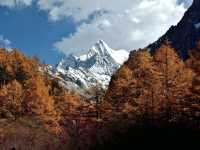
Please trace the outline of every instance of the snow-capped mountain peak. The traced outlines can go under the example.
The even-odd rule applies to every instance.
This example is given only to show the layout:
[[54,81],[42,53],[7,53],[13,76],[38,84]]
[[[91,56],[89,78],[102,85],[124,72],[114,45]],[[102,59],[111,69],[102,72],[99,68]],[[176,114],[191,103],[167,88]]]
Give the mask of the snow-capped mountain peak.
[[110,79],[112,75],[123,63],[123,62],[127,60],[129,55],[129,52],[125,50],[114,50],[109,47],[103,40],[100,40],[92,46],[88,51],[83,54],[79,55],[70,55],[64,59],[63,58],[57,66],[56,65],[55,73],[58,77],[62,79],[62,82],[66,87],[74,90],[85,91],[89,90],[92,87],[97,85],[104,89],[106,89],[109,83]]
[[112,57],[112,58],[116,63],[121,64],[125,61],[123,60],[126,60],[128,56],[128,52],[125,50],[114,50],[109,47],[103,40],[99,40],[92,49],[97,50],[95,49],[99,50],[99,51],[103,56],[108,55],[111,57]]
[[101,55],[102,55],[109,51],[110,50],[110,46],[109,48],[108,46],[103,40],[99,40],[91,49],[91,51],[93,51]]
[[94,46],[92,46],[92,48],[87,52],[86,53],[79,56],[74,56],[77,60],[79,59],[81,61],[85,61],[89,59],[95,55],[102,56],[102,57],[109,56],[113,59],[116,63],[121,64],[127,59],[128,52],[125,50],[114,50],[109,47],[103,40],[98,40],[100,41],[96,42]]

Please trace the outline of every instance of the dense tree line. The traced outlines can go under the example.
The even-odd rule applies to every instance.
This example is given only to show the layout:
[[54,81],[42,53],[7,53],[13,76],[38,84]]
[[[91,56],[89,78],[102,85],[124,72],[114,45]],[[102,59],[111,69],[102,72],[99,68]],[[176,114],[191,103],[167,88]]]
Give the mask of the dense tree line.
[[0,117],[8,119],[17,119],[26,116],[35,118],[43,124],[48,128],[49,127],[54,130],[59,128],[59,121],[60,121],[64,113],[70,112],[70,109],[74,109],[74,110],[84,103],[80,100],[81,98],[77,95],[67,91],[60,86],[57,79],[51,79],[45,71],[41,71],[40,68],[44,67],[37,59],[33,58],[29,58],[22,54],[22,53],[15,49],[9,52],[4,49],[0,49],[0,111]]
[[[111,81],[110,86],[105,96],[105,100],[112,104],[112,106],[119,108],[118,111],[124,111],[132,112],[133,116],[139,115],[137,117],[143,120],[148,121],[152,121],[157,125],[161,125],[163,120],[163,124],[172,123],[178,123],[183,121],[187,122],[188,126],[192,122],[196,122],[195,127],[199,128],[200,110],[200,99],[199,95],[200,90],[199,85],[199,59],[199,44],[197,44],[197,48],[193,50],[190,50],[190,58],[184,61],[185,60],[180,59],[175,50],[171,47],[169,42],[167,40],[159,49],[158,48],[152,56],[147,49],[137,51],[133,51],[129,59],[118,71],[113,77]],[[194,121],[188,121],[187,119],[192,120]]]
[[[85,150],[93,148],[96,149],[95,144],[103,146],[105,142],[117,140],[118,135],[126,135],[130,128],[145,126],[164,127],[171,125],[183,125],[188,128],[199,130],[200,124],[200,41],[195,48],[189,51],[191,56],[186,60],[180,59],[175,50],[167,41],[151,55],[146,48],[131,52],[129,60],[113,75],[108,89],[104,96],[104,92],[96,87],[93,87],[87,92],[96,94],[90,102],[76,93],[66,90],[59,84],[59,80],[50,76],[45,71],[45,65],[40,63],[38,59],[26,57],[16,49],[10,52],[0,48],[0,121],[6,121],[0,127],[0,143],[2,137],[9,141],[8,137],[13,136],[13,133],[30,139],[36,139],[35,135],[40,135],[40,140],[43,139],[46,146],[53,143],[61,149],[81,149]],[[14,128],[10,134],[1,130],[4,129],[12,128],[11,123]],[[45,137],[55,137],[53,142],[45,138]],[[18,125],[20,130],[17,132]]]

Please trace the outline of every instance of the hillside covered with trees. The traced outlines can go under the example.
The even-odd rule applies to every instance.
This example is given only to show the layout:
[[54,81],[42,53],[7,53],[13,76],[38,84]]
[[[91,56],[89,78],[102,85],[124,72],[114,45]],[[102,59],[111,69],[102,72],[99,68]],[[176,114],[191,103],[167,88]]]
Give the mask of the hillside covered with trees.
[[[198,80],[199,72],[199,42],[196,48],[190,51],[190,58],[185,61],[179,58],[174,49],[171,47],[169,42],[166,42],[152,55],[146,50],[133,51],[128,61],[118,71],[113,77],[106,95],[105,100],[109,102],[114,107],[116,107],[120,110],[126,112],[131,112],[138,115],[142,118],[149,119],[155,123],[155,125],[161,125],[161,120],[166,123],[167,122],[178,122],[185,121],[186,125],[193,126],[199,128],[199,120],[198,122],[200,116],[199,111],[199,84]],[[190,119],[194,121],[186,120]]]
[[[54,67],[41,63],[38,58],[25,56],[20,50],[10,48],[11,42],[0,34],[0,46],[3,41],[5,48],[0,48],[0,150],[114,150],[150,148],[154,149],[158,148],[179,149],[184,146],[192,150],[194,146],[199,147],[200,133],[200,10],[200,0],[193,0],[190,7],[177,25],[173,26],[159,39],[145,48],[131,51],[127,60],[128,53],[123,50],[119,53],[109,47],[101,40],[91,48],[88,54],[77,57],[71,55],[59,64],[56,71]],[[156,18],[149,19],[151,13],[157,13],[153,11],[156,7],[164,12],[167,7],[172,8],[165,3],[149,1],[149,6],[155,6],[155,8],[146,7],[147,1],[141,1],[141,14],[150,13],[142,17],[134,18],[128,14],[136,11],[122,8],[123,15],[114,9],[107,9],[112,10],[110,15],[106,9],[96,9],[96,2],[91,2],[95,7],[90,10],[94,13],[90,13],[87,3],[78,1],[81,5],[71,9],[72,13],[59,14],[69,5],[64,0],[49,2],[44,0],[44,4],[49,5],[39,9],[40,24],[44,26],[39,31],[47,27],[48,35],[43,37],[38,30],[39,26],[33,23],[35,16],[28,21],[28,26],[22,26],[13,21],[8,23],[2,20],[3,26],[11,25],[12,30],[8,29],[10,36],[20,37],[18,45],[27,45],[34,49],[37,42],[44,44],[41,48],[51,40],[50,35],[65,35],[63,29],[59,27],[59,33],[55,33],[42,22],[42,18],[46,19],[41,12],[43,8],[57,21],[58,17],[69,19],[70,27],[73,32],[69,32],[69,37],[61,39],[61,43],[69,39],[73,41],[77,35],[87,35],[88,40],[94,40],[92,34],[97,31],[98,37],[102,35],[98,31],[102,32],[104,27],[112,29],[116,34],[123,37],[125,43],[132,44],[135,43],[127,38],[144,38],[144,43],[153,40],[152,35],[156,35],[159,25],[165,25],[165,22],[155,26]],[[12,16],[10,9],[14,10],[26,6],[18,0],[7,2],[0,1],[6,19]],[[29,33],[26,38],[17,28],[19,27],[25,28],[35,34],[35,38]],[[127,37],[128,32],[122,24],[124,18],[125,26],[132,28],[136,35]],[[28,7],[23,10],[29,10],[31,15],[37,4],[35,0],[33,6],[28,6],[31,2],[26,2]],[[74,42],[78,50],[87,40],[78,38],[78,42]],[[138,27],[141,20],[141,32],[125,22],[135,22]],[[78,94],[78,90],[82,87],[88,87],[84,93],[89,97]],[[79,88],[72,88],[77,91],[69,91],[71,83],[76,83]],[[120,18],[119,23],[116,21],[112,22],[114,12]],[[151,30],[150,39],[146,40],[149,34],[143,27],[145,25]],[[167,15],[159,14],[155,16],[167,21]],[[175,4],[183,7],[183,1],[169,1]],[[84,20],[79,19],[79,13],[85,12],[81,9],[85,9],[89,12],[83,13]],[[99,83],[107,85],[110,80],[108,89],[100,88]],[[112,41],[116,41],[115,34],[105,38],[113,37]],[[114,23],[118,24],[121,29],[115,28]],[[22,17],[17,17],[16,21],[20,22]],[[53,52],[45,51],[44,56]],[[62,46],[68,50],[67,43]],[[66,28],[65,21],[60,23]],[[30,43],[26,42],[25,38],[30,39]],[[91,31],[90,24],[95,26]],[[121,43],[116,44],[120,47],[124,45]],[[5,7],[9,4],[9,12]],[[106,30],[106,36],[111,33]],[[127,61],[122,65],[122,59]],[[55,9],[49,9],[55,5]],[[71,16],[74,12],[76,17]],[[85,26],[88,32],[84,31]],[[143,23],[143,19],[148,22]],[[149,24],[150,20],[154,24]],[[54,27],[54,22],[50,26]],[[11,6],[15,4],[18,7]],[[129,16],[130,20],[125,18]],[[16,27],[14,29],[12,22]],[[153,25],[155,28],[149,28]],[[36,30],[31,28],[35,26]],[[123,31],[125,34],[120,35]]]
[[[41,68],[46,67],[40,63],[38,59],[25,57],[22,53],[15,49],[9,52],[4,49],[0,49],[0,123],[0,149],[10,149],[15,146],[19,149],[65,149],[67,146],[61,142],[62,136],[67,138],[67,133],[65,134],[63,127],[67,119],[71,117],[76,118],[77,114],[76,113],[83,107],[89,108],[89,104],[79,96],[66,90],[60,86],[57,79],[53,79]],[[71,119],[67,124],[69,126],[73,123]]]
[[[0,49],[0,129],[0,148],[4,150],[10,149],[13,147],[17,149],[37,149],[41,150],[50,149],[54,150],[57,149],[78,149],[88,150],[93,149],[101,149],[119,147],[123,145],[133,145],[137,146],[141,143],[151,142],[151,140],[144,141],[155,136],[153,134],[167,138],[172,139],[176,137],[189,138],[194,138],[194,142],[199,137],[200,121],[200,72],[199,68],[200,64],[200,41],[197,45],[195,49],[190,50],[190,57],[186,60],[181,60],[167,40],[161,47],[156,50],[154,54],[150,54],[148,50],[142,49],[132,52],[129,59],[116,73],[112,78],[109,88],[105,95],[97,94],[95,102],[84,99],[76,93],[70,92],[65,89],[59,84],[59,80],[51,77],[44,69],[45,65],[41,64],[36,58],[29,58],[25,56],[17,50],[9,52],[4,49]],[[177,135],[169,135],[167,134],[176,131]]]

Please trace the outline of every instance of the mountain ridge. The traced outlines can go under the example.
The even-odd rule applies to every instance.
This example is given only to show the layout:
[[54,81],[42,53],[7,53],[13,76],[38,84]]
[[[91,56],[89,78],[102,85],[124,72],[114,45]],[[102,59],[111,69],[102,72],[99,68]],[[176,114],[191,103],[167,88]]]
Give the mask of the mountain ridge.
[[200,38],[200,13],[199,9],[200,5],[200,0],[194,0],[192,4],[188,10],[185,13],[183,17],[179,23],[175,26],[171,26],[169,30],[162,36],[156,41],[148,46],[147,46],[153,54],[155,51],[155,50],[159,48],[163,42],[167,40],[168,41],[172,43],[170,44],[174,47],[181,58],[186,59],[188,56],[189,55],[188,50],[191,49],[195,48],[196,44],[196,43]]
[[62,85],[71,90],[79,91],[82,93],[84,93],[89,90],[93,87],[97,87],[103,90],[105,90],[107,87],[109,83],[111,77],[114,72],[128,59],[129,53],[128,51],[124,50],[115,50],[110,48],[103,40],[100,40],[93,45],[88,51],[83,54],[79,55],[74,55],[72,54],[67,57],[66,58],[61,60],[56,67],[52,70],[52,74],[60,79]]

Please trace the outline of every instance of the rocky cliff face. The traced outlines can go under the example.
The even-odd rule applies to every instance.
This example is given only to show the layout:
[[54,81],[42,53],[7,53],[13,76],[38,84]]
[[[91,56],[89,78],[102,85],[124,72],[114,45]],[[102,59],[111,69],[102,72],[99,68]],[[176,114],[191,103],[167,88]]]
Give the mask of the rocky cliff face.
[[192,6],[187,10],[182,19],[177,25],[178,26],[173,26],[157,41],[147,47],[152,51],[150,52],[153,52],[166,40],[170,41],[172,45],[177,51],[180,56],[185,59],[186,58],[188,57],[188,49],[191,49],[195,47],[196,43],[200,38],[200,0],[194,0]]

